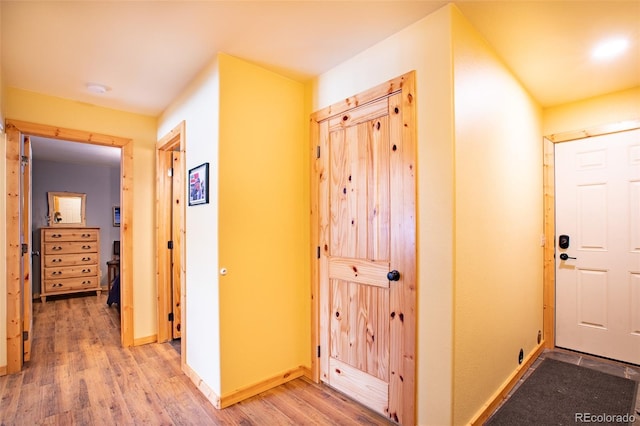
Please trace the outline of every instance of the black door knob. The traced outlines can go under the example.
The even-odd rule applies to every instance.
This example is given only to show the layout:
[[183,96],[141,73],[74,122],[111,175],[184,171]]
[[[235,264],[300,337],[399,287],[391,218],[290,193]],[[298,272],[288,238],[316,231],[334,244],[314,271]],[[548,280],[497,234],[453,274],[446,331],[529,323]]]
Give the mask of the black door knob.
[[387,277],[389,281],[398,281],[400,278],[400,274],[397,270],[393,270],[389,272],[388,271]]
[[571,257],[567,254],[566,253],[562,253],[561,255],[560,253],[560,259],[563,260],[573,259],[577,259],[578,258],[572,257]]

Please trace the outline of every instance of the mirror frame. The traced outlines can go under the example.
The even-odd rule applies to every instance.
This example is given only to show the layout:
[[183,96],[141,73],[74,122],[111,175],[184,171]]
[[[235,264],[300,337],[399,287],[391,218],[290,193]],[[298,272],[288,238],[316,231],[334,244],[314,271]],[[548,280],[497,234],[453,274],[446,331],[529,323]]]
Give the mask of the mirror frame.
[[[86,227],[86,193],[62,192],[48,192],[48,227]],[[55,223],[53,219],[54,219],[54,197],[79,197],[81,200],[81,221],[72,223]]]

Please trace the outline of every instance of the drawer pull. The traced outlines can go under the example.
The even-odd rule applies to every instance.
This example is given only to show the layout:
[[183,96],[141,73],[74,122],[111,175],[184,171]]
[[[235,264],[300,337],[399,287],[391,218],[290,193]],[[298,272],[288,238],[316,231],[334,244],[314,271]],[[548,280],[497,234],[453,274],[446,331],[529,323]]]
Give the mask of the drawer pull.
[[91,281],[83,281],[82,284],[85,285],[90,285],[91,283]]
[[60,271],[53,271],[52,274],[53,275],[55,276],[62,275],[62,272]]
[[91,234],[85,234],[87,233],[83,234],[80,236],[83,238],[90,238],[91,236]]
[[55,259],[52,259],[52,263],[58,263],[62,261],[62,259],[57,258],[53,258]]
[[89,245],[84,245],[83,244],[82,249],[88,250],[86,249],[91,249],[91,246]]
[[84,257],[83,256],[82,261],[89,261],[92,259],[89,257]]
[[63,284],[61,283],[55,283],[51,286],[54,288],[58,288],[63,286]]
[[60,234],[53,234],[52,233],[51,238],[60,238],[63,236]]
[[58,251],[62,250],[62,247],[60,246],[53,246],[52,249],[54,251]]
[[82,273],[91,273],[91,269],[84,269],[83,268]]

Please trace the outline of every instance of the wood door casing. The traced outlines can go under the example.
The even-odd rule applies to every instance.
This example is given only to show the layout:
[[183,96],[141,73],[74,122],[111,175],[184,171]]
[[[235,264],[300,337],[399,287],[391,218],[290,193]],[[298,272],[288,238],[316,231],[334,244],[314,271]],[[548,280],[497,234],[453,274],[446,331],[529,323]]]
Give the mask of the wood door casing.
[[[184,266],[185,210],[184,202],[185,196],[185,123],[184,120],[156,143],[156,179],[157,261],[158,309],[158,341],[163,342],[176,338],[181,338],[182,357],[181,362],[184,368],[185,354],[185,340],[184,291],[185,273]],[[167,241],[173,241],[173,250],[168,249]],[[174,321],[169,321],[168,316],[173,312]]]
[[[312,184],[312,240],[318,247],[318,257],[311,268],[315,284],[312,288],[316,318],[319,364],[314,364],[320,379],[400,424],[413,424],[415,420],[416,269],[415,264],[415,122],[414,74],[410,73],[312,115],[312,142],[317,143]],[[400,270],[400,281],[390,282],[386,274],[393,269]]]

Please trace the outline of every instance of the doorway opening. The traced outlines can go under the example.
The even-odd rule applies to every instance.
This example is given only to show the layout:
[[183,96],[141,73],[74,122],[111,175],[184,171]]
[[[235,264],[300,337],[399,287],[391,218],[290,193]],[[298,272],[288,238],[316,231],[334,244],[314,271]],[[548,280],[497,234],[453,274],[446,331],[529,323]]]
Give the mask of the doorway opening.
[[[28,304],[24,297],[31,298],[31,291],[25,291],[25,281],[21,270],[23,249],[20,233],[20,211],[24,196],[24,190],[21,185],[22,140],[24,136],[40,137],[73,142],[116,147],[121,149],[120,181],[121,195],[120,209],[121,215],[121,230],[120,234],[121,250],[120,280],[121,284],[121,345],[126,346],[133,346],[133,303],[132,288],[133,266],[131,256],[132,252],[133,194],[133,142],[129,139],[90,132],[7,119],[6,126],[7,143],[6,148],[6,211],[15,213],[7,218],[6,224],[7,254],[6,278],[7,294],[7,374],[21,371],[23,365],[25,345],[23,340],[24,322],[25,316],[31,317],[31,312],[24,312],[32,307],[30,299]],[[27,247],[27,252],[31,251],[32,247]]]
[[559,236],[556,236],[556,213],[555,160],[555,144],[578,140],[595,136],[599,136],[631,130],[640,129],[640,120],[631,120],[624,122],[601,126],[589,129],[549,135],[544,138],[543,177],[544,211],[544,229],[545,241],[543,263],[543,329],[545,348],[556,348],[556,275],[555,251]]
[[185,123],[184,120],[156,143],[156,180],[157,268],[158,304],[158,343],[180,339],[181,364],[184,370],[186,352],[185,314],[186,310],[184,293],[185,275],[185,161]]

